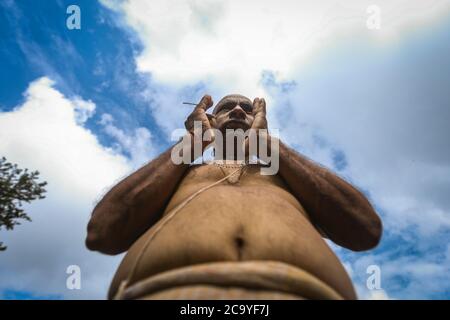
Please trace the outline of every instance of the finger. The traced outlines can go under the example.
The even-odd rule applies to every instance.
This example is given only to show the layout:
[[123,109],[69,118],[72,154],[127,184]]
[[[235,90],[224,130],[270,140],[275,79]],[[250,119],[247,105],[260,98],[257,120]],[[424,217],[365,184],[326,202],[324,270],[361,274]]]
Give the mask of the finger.
[[212,99],[210,95],[204,95],[200,102],[197,105],[194,110],[203,110],[205,111],[210,108],[213,104],[213,103]]
[[203,131],[212,127],[212,122],[210,118],[208,117],[200,117],[196,116],[193,114],[191,114],[187,119],[184,124],[185,124],[185,128],[189,131],[190,131],[194,130],[196,123],[200,122],[201,123],[201,127]]
[[259,110],[265,114],[266,114],[266,103],[264,98],[261,98],[260,101],[259,100],[261,110]]
[[258,107],[259,103],[259,98],[258,97],[254,99],[253,104],[254,109]]
[[265,115],[266,113],[266,103],[264,98],[255,98],[253,104],[253,113],[254,115],[259,114]]
[[258,111],[259,107],[259,98],[255,98],[253,102],[253,112],[254,116]]

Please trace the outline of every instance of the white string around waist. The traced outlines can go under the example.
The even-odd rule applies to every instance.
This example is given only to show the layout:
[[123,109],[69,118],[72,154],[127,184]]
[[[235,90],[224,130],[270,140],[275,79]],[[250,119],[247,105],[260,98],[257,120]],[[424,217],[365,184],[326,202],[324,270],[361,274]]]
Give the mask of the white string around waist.
[[[183,208],[191,201],[200,194],[205,191],[215,186],[232,177],[240,171],[238,178],[239,179],[243,172],[246,167],[246,164],[233,165],[239,167],[229,174],[215,182],[211,184],[200,189],[187,198],[181,203],[174,208],[170,213],[155,226],[153,233],[149,235],[143,247],[135,261],[131,270],[128,277],[124,280],[122,280],[117,292],[114,297],[115,300],[121,299],[125,291],[127,286],[132,279],[137,268],[144,254],[150,243],[155,237],[160,230]],[[230,169],[230,165],[222,164],[218,164],[222,171],[222,166],[225,166]],[[233,184],[235,183],[234,180],[228,181]]]

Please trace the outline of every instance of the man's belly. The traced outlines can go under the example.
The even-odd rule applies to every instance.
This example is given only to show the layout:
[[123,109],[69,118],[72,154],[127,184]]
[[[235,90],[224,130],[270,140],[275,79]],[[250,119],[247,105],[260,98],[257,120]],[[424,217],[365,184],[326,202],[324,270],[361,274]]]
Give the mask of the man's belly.
[[[252,186],[223,184],[212,188],[200,194],[185,206],[153,236],[152,235],[159,224],[152,227],[135,242],[122,261],[111,286],[110,294],[114,294],[121,281],[132,275],[130,284],[166,270],[200,263],[222,261],[274,260],[291,264],[309,272],[325,282],[346,298],[355,298],[353,287],[343,267],[329,247],[311,224],[295,198],[278,186],[267,185],[256,188]],[[165,214],[160,223],[169,216]],[[193,193],[189,189],[186,194]]]

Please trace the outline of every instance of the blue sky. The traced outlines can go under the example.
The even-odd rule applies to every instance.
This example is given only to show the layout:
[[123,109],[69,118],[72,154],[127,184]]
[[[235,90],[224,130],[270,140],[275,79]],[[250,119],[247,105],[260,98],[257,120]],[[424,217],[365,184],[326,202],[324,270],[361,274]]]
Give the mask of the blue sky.
[[[137,98],[135,93],[145,85],[140,76],[134,72],[133,53],[141,48],[137,39],[133,39],[133,34],[125,31],[112,22],[116,19],[113,14],[94,1],[84,1],[76,2],[82,7],[83,29],[79,31],[66,29],[66,8],[73,2],[69,1],[48,1],[38,4],[31,1],[15,1],[10,7],[6,1],[1,12],[2,48],[1,52],[2,68],[1,78],[2,84],[0,105],[2,111],[7,111],[18,105],[23,99],[23,94],[30,82],[44,75],[56,80],[55,87],[66,96],[76,96],[87,97],[96,103],[97,112],[86,125],[94,131],[100,115],[105,111],[120,118],[123,128],[129,128],[143,126],[157,128],[152,121],[152,116],[143,100]],[[104,144],[110,144],[108,137],[99,132],[99,137]],[[130,91],[131,86],[134,90]]]
[[[9,247],[0,260],[0,297],[5,299],[62,298],[104,298],[110,281],[121,257],[107,257],[84,249],[85,226],[93,205],[111,185],[170,146],[172,130],[181,127],[190,110],[181,101],[196,101],[205,93],[210,93],[216,101],[226,93],[241,92],[250,96],[264,95],[268,99],[269,127],[280,129],[282,139],[300,152],[329,167],[358,186],[370,199],[382,217],[385,229],[381,245],[371,252],[354,253],[330,244],[350,273],[360,297],[366,299],[384,298],[449,299],[450,249],[449,243],[450,225],[450,157],[448,120],[450,116],[450,1],[430,1],[427,5],[418,1],[378,1],[382,16],[381,30],[369,30],[366,25],[368,1],[318,1],[315,5],[287,1],[282,5],[271,1],[243,4],[219,1],[153,1],[20,1],[2,0],[0,5],[0,154],[22,166],[38,169],[49,183],[48,199],[26,206],[34,222],[24,224],[9,232],[1,231],[1,238]],[[67,290],[65,269],[72,264],[80,265],[83,277],[83,290]],[[381,266],[382,290],[369,291],[366,287],[367,267],[373,264]],[[66,8],[75,3],[81,8],[81,30],[68,30]]]

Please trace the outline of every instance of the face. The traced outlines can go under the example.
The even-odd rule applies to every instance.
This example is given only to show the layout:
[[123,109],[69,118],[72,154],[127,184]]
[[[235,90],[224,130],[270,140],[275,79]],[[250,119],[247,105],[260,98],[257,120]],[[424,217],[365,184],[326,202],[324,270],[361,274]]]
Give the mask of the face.
[[243,129],[244,131],[250,128],[252,124],[254,119],[252,111],[253,111],[253,105],[250,99],[240,95],[228,95],[221,100],[216,106],[214,110],[214,114],[216,118],[216,123],[217,127],[220,131],[224,131],[227,129]]

